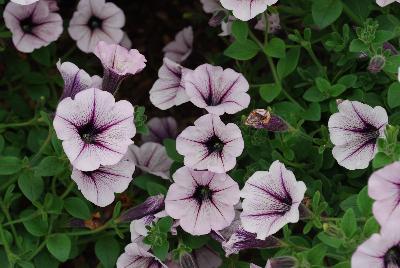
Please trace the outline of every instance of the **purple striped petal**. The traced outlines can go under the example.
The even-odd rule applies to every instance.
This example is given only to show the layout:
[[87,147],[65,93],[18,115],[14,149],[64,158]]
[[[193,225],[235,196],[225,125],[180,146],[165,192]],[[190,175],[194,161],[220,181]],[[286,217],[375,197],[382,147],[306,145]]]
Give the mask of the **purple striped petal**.
[[61,100],[68,97],[74,98],[76,94],[82,91],[91,87],[93,83],[91,78],[84,70],[80,69],[74,64],[70,62],[65,62],[61,64],[61,60],[57,62],[57,67],[64,81],[64,87],[63,92],[60,99]]
[[125,222],[130,222],[134,220],[137,220],[149,215],[153,215],[163,210],[164,208],[164,196],[162,195],[158,195],[156,196],[152,196],[148,198],[142,203],[134,207],[123,212],[121,216],[120,217],[120,221]]
[[147,142],[156,142],[162,144],[164,139],[176,139],[176,138],[178,134],[177,124],[176,120],[172,117],[155,117],[148,121],[147,126],[149,130],[148,134],[142,136],[142,141]]
[[152,254],[145,249],[142,248],[135,243],[131,243],[125,247],[125,251],[118,259],[116,264],[117,268],[145,268],[143,267],[150,268],[169,268]]

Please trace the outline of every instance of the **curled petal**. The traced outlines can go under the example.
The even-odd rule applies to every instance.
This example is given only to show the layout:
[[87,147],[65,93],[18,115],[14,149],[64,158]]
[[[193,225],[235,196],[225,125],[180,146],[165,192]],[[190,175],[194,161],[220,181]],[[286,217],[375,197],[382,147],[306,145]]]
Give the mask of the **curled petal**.
[[163,210],[165,205],[164,202],[164,196],[162,195],[158,195],[156,196],[152,196],[148,198],[142,203],[134,207],[123,212],[121,216],[120,215],[120,220],[123,222],[129,222],[135,220],[137,220],[149,215],[153,215]]
[[191,26],[185,28],[176,34],[175,39],[175,40],[166,45],[163,49],[164,54],[165,52],[165,57],[177,63],[181,63],[182,62],[188,58],[192,51],[193,43],[193,30]]

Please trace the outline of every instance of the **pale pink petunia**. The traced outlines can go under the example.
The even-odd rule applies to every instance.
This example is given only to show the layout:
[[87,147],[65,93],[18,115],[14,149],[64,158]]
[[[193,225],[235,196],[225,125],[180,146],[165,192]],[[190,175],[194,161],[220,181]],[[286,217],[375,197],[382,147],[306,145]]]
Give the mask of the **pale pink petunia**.
[[191,168],[199,170],[207,170],[218,173],[224,173],[234,168],[236,164],[236,158],[241,155],[244,148],[244,141],[240,130],[238,126],[232,123],[225,125],[218,116],[209,114],[199,117],[194,123],[194,126],[189,126],[177,137],[176,146],[178,153],[184,156],[184,161],[185,165]]
[[110,204],[114,201],[114,193],[121,193],[127,189],[129,184],[132,180],[132,176],[135,169],[135,164],[125,157],[120,162],[115,165],[109,166],[100,166],[97,170],[85,172],[74,168],[71,177],[77,184],[79,189],[86,199],[100,207],[104,207]]
[[124,211],[121,215],[119,219],[122,222],[130,222],[134,220],[138,220],[147,216],[156,214],[164,210],[165,204],[164,202],[165,198],[162,194],[158,194],[160,195],[152,196],[148,197],[145,201],[136,206]]
[[183,81],[183,76],[190,69],[187,69],[167,58],[163,58],[163,64],[158,72],[158,79],[154,84],[150,91],[150,100],[154,106],[160,109],[165,110],[170,108],[173,106],[177,106],[189,101],[189,98],[186,93]]
[[132,42],[127,33],[125,31],[122,39],[119,44],[123,47],[127,49],[131,49],[132,47]]
[[45,1],[47,3],[50,11],[53,12],[59,11],[59,7],[57,1],[58,0],[42,0]]
[[375,200],[373,207],[373,213],[378,222],[383,226],[392,217],[400,214],[400,162],[395,162],[373,173],[370,178],[368,182],[368,192],[370,197]]
[[221,4],[225,9],[232,10],[234,16],[240,20],[245,21],[247,21],[262,13],[267,10],[267,7],[277,3],[278,0],[221,0]]
[[62,144],[65,152],[74,167],[83,171],[92,171],[97,169],[102,165],[104,166],[117,164],[122,158],[128,150],[128,146],[133,143],[131,139],[135,136],[136,131],[134,123],[134,110],[132,105],[127,101],[122,100],[115,103],[114,97],[109,93],[95,88],[91,88],[80,92],[76,95],[74,99],[66,98],[59,103],[53,123],[58,138],[63,141]]
[[143,171],[160,177],[164,179],[170,179],[170,174],[169,170],[173,162],[167,155],[166,150],[164,146],[158,143],[151,142],[147,142],[139,147],[133,144],[129,146],[128,156],[135,164],[139,168]]
[[143,70],[146,66],[146,60],[144,56],[140,54],[138,50],[134,49],[128,49],[119,45],[113,44],[108,44],[105,42],[101,41],[95,46],[94,54],[99,58],[102,63],[104,71],[102,89],[111,93],[115,93],[124,79],[137,73]]
[[78,48],[87,53],[93,52],[99,41],[103,41],[110,44],[118,44],[123,39],[124,33],[121,29],[125,24],[125,16],[122,10],[113,3],[109,2],[105,2],[105,0],[80,0],[77,9],[74,13],[72,18],[70,21],[68,31],[72,39],[76,40]]
[[225,113],[232,114],[236,113],[248,107],[250,101],[250,97],[247,93],[249,88],[249,84],[243,75],[229,68],[225,70],[221,67],[208,64],[204,64],[191,71],[187,72],[184,77],[185,87],[186,92],[189,97],[191,102],[198,107],[206,109],[210,114],[222,115]]
[[85,70],[78,68],[74,63],[68,62],[61,63],[59,60],[56,65],[64,81],[64,87],[63,92],[61,96],[61,100],[68,97],[74,98],[76,94],[84,90],[92,87],[97,88],[101,88],[101,78],[97,76],[90,77]]
[[168,138],[171,139],[176,139],[176,138],[178,134],[177,124],[176,120],[172,117],[155,117],[148,121],[147,126],[149,130],[148,134],[143,135],[142,137],[142,141],[147,142],[152,142],[163,143],[163,140]]
[[400,219],[397,217],[386,223],[381,230],[380,234],[374,234],[357,248],[351,259],[351,267],[358,268],[366,267],[381,268],[391,268],[400,267],[400,228],[398,227]]
[[205,13],[209,13],[211,14],[221,10],[224,10],[222,6],[221,5],[219,0],[200,0],[200,1],[202,4],[203,10]]
[[191,53],[193,48],[193,30],[191,26],[185,28],[176,34],[174,41],[173,41],[169,43],[163,48],[164,56],[169,59],[177,63],[180,63],[187,59]]
[[57,40],[63,31],[62,20],[61,16],[59,14],[51,12],[48,4],[44,1],[40,1],[29,5],[21,5],[11,2],[8,3],[4,11],[3,15],[6,27],[12,32],[12,40],[15,46],[19,51],[29,53],[36,49],[49,45],[52,42]]
[[332,153],[338,164],[350,170],[360,169],[364,169],[368,167],[369,163],[377,153],[377,139],[384,137],[385,128],[388,123],[388,116],[384,108],[377,106],[373,108],[357,101],[351,101],[345,100],[338,105],[339,112],[332,115],[329,120],[328,125],[330,134],[330,138],[334,146]]
[[395,2],[400,3],[400,0],[376,0],[376,2],[379,6],[384,7],[390,4]]
[[258,239],[263,239],[277,232],[288,223],[296,223],[299,219],[299,206],[304,197],[306,186],[302,181],[297,181],[292,171],[288,170],[282,163],[277,160],[270,167],[269,171],[257,171],[247,180],[244,187],[241,192],[241,197],[244,198],[242,205],[243,209],[241,216],[242,224],[244,229],[249,232],[256,233]]
[[156,257],[145,249],[141,247],[136,243],[132,243],[125,246],[125,251],[118,259],[116,264],[117,268],[145,268],[143,267],[150,268],[169,268],[164,264]]
[[204,235],[209,233],[213,230],[218,231],[230,225],[235,216],[234,205],[239,202],[239,186],[233,179],[226,174],[218,174],[207,171],[198,171],[192,170],[187,167],[182,167],[175,172],[173,176],[174,182],[169,188],[165,201],[165,209],[168,215],[175,219],[179,219],[181,228],[192,235]]

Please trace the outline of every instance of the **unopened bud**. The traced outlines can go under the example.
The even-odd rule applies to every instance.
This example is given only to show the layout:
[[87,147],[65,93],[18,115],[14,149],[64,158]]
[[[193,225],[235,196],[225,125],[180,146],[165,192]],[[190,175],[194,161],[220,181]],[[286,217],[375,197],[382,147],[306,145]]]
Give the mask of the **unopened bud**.
[[267,263],[266,268],[294,268],[298,266],[298,263],[296,259],[292,257],[288,256],[284,256],[282,257],[278,257],[269,259]]
[[182,268],[199,268],[197,264],[194,259],[190,253],[187,252],[181,255],[179,260],[180,266]]
[[245,125],[250,126],[254,128],[261,129],[265,129],[269,131],[276,132],[284,132],[288,130],[288,124],[281,118],[280,117],[270,113],[270,112],[264,109],[256,109],[250,113],[245,122]]
[[216,27],[220,25],[225,18],[227,14],[226,13],[226,12],[222,10],[215,13],[214,14],[210,19],[208,23],[210,27]]
[[368,68],[368,71],[374,74],[378,73],[384,68],[386,61],[385,57],[382,55],[375,55],[375,56],[371,58]]

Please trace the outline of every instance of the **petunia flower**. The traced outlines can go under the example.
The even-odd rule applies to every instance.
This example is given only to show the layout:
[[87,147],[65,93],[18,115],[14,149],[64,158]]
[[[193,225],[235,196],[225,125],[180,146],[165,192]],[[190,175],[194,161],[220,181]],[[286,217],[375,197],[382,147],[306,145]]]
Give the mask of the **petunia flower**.
[[59,11],[59,7],[57,1],[58,0],[42,0],[45,1],[47,3],[50,11],[53,12]]
[[184,77],[185,87],[186,92],[189,97],[191,102],[198,107],[206,109],[210,114],[223,115],[224,113],[233,114],[247,108],[250,102],[250,97],[247,93],[249,86],[247,81],[242,74],[238,73],[231,69],[224,69],[218,66],[213,66],[209,64],[203,64],[195,69],[194,71],[187,72]]
[[211,14],[217,12],[221,10],[224,10],[222,6],[221,5],[219,0],[200,0],[201,4],[202,2],[202,7],[204,12],[207,13]]
[[147,142],[155,142],[160,143],[162,144],[164,139],[170,138],[171,139],[176,139],[177,135],[178,135],[177,124],[176,120],[172,117],[155,117],[148,121],[147,126],[149,130],[148,134],[143,135],[142,137],[142,141]]
[[130,222],[134,220],[137,220],[150,215],[153,215],[164,210],[165,205],[164,200],[165,200],[164,196],[160,194],[160,195],[155,196],[151,196],[148,198],[142,203],[134,207],[127,210],[122,213],[119,219],[122,222]]
[[[268,21],[268,28],[267,32],[273,34],[277,32],[277,31],[281,29],[280,22],[280,18],[278,13],[273,13],[271,14],[266,16]],[[265,16],[262,16],[254,27],[257,30],[264,31],[266,27],[265,22]]]
[[127,33],[125,31],[122,39],[119,44],[121,46],[127,49],[131,49],[132,47],[132,42]]
[[400,162],[395,162],[373,173],[370,178],[368,182],[368,193],[371,198],[375,200],[373,207],[373,213],[378,222],[383,225],[388,221],[395,215],[400,215],[400,202],[399,204],[400,196]]
[[400,218],[392,218],[392,221],[388,222],[382,229],[380,234],[374,234],[357,248],[351,259],[351,267],[357,268],[360,267],[386,268],[399,267],[400,265],[400,230],[398,226]]
[[191,253],[186,253],[182,256],[180,256],[180,260],[178,261],[169,260],[166,264],[169,268],[219,268],[222,264],[222,260],[217,252],[207,246],[200,247],[202,248],[192,250]]
[[199,170],[208,170],[217,173],[224,173],[234,168],[236,164],[236,157],[240,156],[244,148],[244,143],[241,132],[238,126],[232,123],[225,125],[218,116],[209,114],[199,117],[194,123],[194,126],[189,126],[177,137],[176,146],[178,153],[184,156],[184,164],[188,167]]
[[303,182],[297,181],[292,171],[288,170],[282,163],[277,160],[270,167],[269,171],[257,171],[247,180],[244,187],[241,192],[243,210],[241,217],[243,227],[247,232],[257,233],[257,238],[262,240],[278,231],[284,226],[289,223],[296,223],[299,219],[299,206],[304,197],[306,187]]
[[206,171],[198,171],[192,170],[187,167],[182,167],[175,172],[173,176],[174,182],[169,188],[165,201],[165,209],[168,215],[175,219],[179,219],[181,228],[192,235],[204,235],[210,233],[211,230],[218,231],[230,225],[235,216],[234,206],[239,200],[239,186],[233,179],[226,174],[218,174]]
[[40,0],[12,0],[10,1],[20,5],[29,5],[39,1]]
[[63,63],[59,60],[56,65],[64,81],[64,88],[60,100],[62,100],[68,97],[74,98],[76,94],[86,89],[94,87],[98,88],[99,81],[100,77],[96,76],[91,77],[87,74],[85,70],[79,68],[74,64],[70,62],[65,62]]
[[92,171],[97,169],[102,165],[104,166],[117,164],[122,158],[128,150],[128,146],[133,143],[131,139],[135,136],[136,131],[134,123],[134,110],[132,105],[127,101],[123,100],[116,102],[114,98],[110,93],[94,88],[90,88],[76,94],[74,99],[66,98],[59,103],[53,123],[58,138],[63,141],[62,144],[65,152],[74,167],[82,171]]
[[240,20],[245,21],[247,21],[262,13],[267,10],[267,7],[277,3],[278,0],[221,0],[221,4],[225,9],[232,10],[234,16]]
[[95,48],[94,53],[101,61],[103,66],[104,71],[102,89],[111,93],[115,93],[124,79],[137,73],[143,70],[146,66],[146,60],[144,56],[140,54],[138,50],[134,49],[129,50],[119,45],[113,44],[110,45],[105,42],[100,41]]
[[36,49],[49,45],[52,42],[57,40],[63,31],[62,20],[61,16],[59,14],[51,12],[48,4],[44,1],[39,1],[29,5],[21,5],[11,2],[6,5],[3,15],[6,27],[12,32],[12,41],[17,49],[22,52],[29,53]]
[[161,144],[152,142],[148,142],[139,147],[133,144],[129,146],[128,156],[135,165],[143,171],[160,177],[167,180],[170,178],[170,174],[169,170],[173,162],[168,156],[165,149]]
[[125,247],[125,251],[118,259],[116,264],[117,268],[141,268],[145,267],[150,268],[169,268],[164,264],[156,257],[151,253],[141,247],[135,243],[131,243]]
[[396,2],[400,3],[400,0],[376,0],[376,2],[379,6],[384,7],[392,3]]
[[76,40],[78,48],[84,52],[88,53],[93,52],[99,41],[103,41],[112,44],[119,44],[123,38],[124,33],[121,29],[125,24],[125,16],[122,10],[113,3],[109,2],[105,2],[105,0],[80,0],[77,9],[74,13],[69,25],[68,31],[72,39]]
[[183,75],[189,70],[167,58],[163,58],[163,64],[158,72],[158,80],[155,82],[150,91],[150,100],[154,106],[160,109],[165,110],[170,108],[173,106],[177,106],[189,101],[189,98],[186,93],[183,81]]
[[193,48],[193,30],[191,26],[190,26],[183,29],[179,32],[176,35],[174,41],[173,41],[169,43],[163,48],[164,56],[169,59],[177,63],[180,63],[187,59],[191,53]]
[[71,177],[77,184],[79,189],[86,199],[100,207],[104,207],[110,204],[114,201],[114,193],[120,193],[126,190],[129,184],[132,180],[132,176],[136,166],[130,160],[125,157],[120,162],[115,165],[109,166],[100,166],[98,170],[84,172],[74,168]]
[[335,146],[332,153],[338,164],[350,170],[361,169],[367,168],[370,162],[374,157],[377,152],[377,140],[384,136],[385,127],[388,123],[388,117],[385,109],[379,106],[373,108],[357,101],[351,101],[345,100],[338,105],[339,112],[331,116],[328,123],[331,141]]

